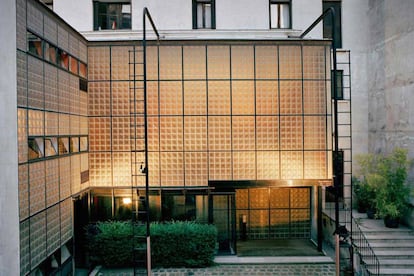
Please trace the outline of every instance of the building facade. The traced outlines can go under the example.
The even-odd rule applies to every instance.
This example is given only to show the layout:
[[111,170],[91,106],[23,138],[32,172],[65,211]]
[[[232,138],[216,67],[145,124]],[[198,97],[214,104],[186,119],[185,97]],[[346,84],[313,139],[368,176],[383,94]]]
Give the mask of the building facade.
[[[409,131],[400,131],[405,138],[401,140],[377,134],[377,123],[368,123],[367,113],[379,115],[377,107],[387,97],[378,95],[368,84],[381,84],[369,78],[369,63],[381,79],[380,68],[369,54],[369,45],[375,45],[379,52],[385,49],[375,35],[369,36],[368,26],[381,29],[376,22],[395,12],[386,0],[376,4],[366,1],[237,1],[117,1],[48,1],[18,0],[6,2],[17,12],[3,15],[16,25],[16,30],[4,31],[10,39],[6,59],[16,71],[2,70],[2,84],[7,85],[3,111],[6,129],[14,128],[16,132],[3,131],[2,145],[10,162],[1,166],[1,171],[7,176],[7,196],[1,198],[1,206],[7,206],[11,222],[3,227],[12,237],[4,241],[16,259],[2,268],[5,275],[41,272],[46,274],[57,269],[66,274],[73,270],[74,258],[83,258],[79,231],[86,222],[122,217],[132,191],[144,191],[145,179],[135,166],[145,162],[143,153],[135,151],[137,145],[142,147],[137,121],[143,123],[143,115],[130,116],[141,102],[130,91],[142,85],[142,9],[147,6],[162,37],[158,43],[148,27],[147,67],[148,163],[151,217],[155,220],[188,219],[214,223],[218,227],[221,251],[231,253],[237,252],[237,241],[245,234],[250,239],[309,239],[318,244],[321,240],[321,208],[332,217],[329,198],[322,195],[332,183],[334,113],[331,94],[331,57],[329,21],[319,25],[303,40],[296,37],[305,29],[330,5],[339,10],[338,49],[338,91],[339,148],[342,153],[343,174],[341,208],[348,211],[351,207],[352,145],[360,152],[382,148],[378,141],[389,141],[400,146],[410,139]],[[351,62],[354,102],[367,102],[370,90],[370,104],[353,104],[351,120]],[[409,98],[409,87],[403,83],[400,97]],[[362,19],[361,26],[352,22],[358,14]],[[411,34],[401,31],[401,40],[409,39]],[[384,60],[384,64],[395,67],[391,61]],[[351,141],[351,121],[355,135]]]

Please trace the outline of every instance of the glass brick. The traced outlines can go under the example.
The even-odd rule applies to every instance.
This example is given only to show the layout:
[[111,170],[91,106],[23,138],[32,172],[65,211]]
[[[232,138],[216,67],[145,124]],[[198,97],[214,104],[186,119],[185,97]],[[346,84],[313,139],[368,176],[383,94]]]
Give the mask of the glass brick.
[[184,84],[184,115],[205,115],[207,112],[207,102],[206,85],[207,85],[205,81],[185,81]]
[[290,179],[303,179],[303,152],[299,151],[289,151],[285,152],[281,152],[281,179],[289,180]]
[[129,75],[130,73],[127,64],[129,64],[129,62],[134,62],[129,60],[129,51],[133,49],[132,47],[126,46],[112,46],[111,49],[111,79],[114,80],[129,80]]
[[33,108],[44,109],[44,84],[43,80],[44,74],[43,65],[42,61],[38,59],[28,55],[28,106]]
[[231,46],[231,71],[232,79],[254,79],[254,51],[253,46]]
[[160,141],[161,151],[183,151],[183,121],[182,117],[178,116],[172,117],[160,117]]
[[255,49],[256,79],[278,79],[278,51],[277,46],[256,46]]
[[40,211],[45,208],[45,162],[38,162],[29,164],[29,187],[30,213],[31,215],[35,213]]
[[46,206],[50,206],[58,202],[59,202],[59,160],[57,159],[53,159],[51,160],[47,160],[45,161],[46,171],[46,177],[45,175],[46,183]]
[[232,116],[232,150],[255,150],[256,141],[255,138],[255,116]]
[[304,79],[318,79],[325,80],[325,50],[324,46],[303,46],[303,75]]
[[209,180],[232,180],[232,156],[231,152],[216,152],[210,151],[209,154]]
[[301,48],[300,46],[295,46],[292,45],[288,46],[279,46],[279,64],[280,72],[279,70],[280,79],[302,79]]
[[304,116],[304,134],[303,132],[304,139],[304,148],[306,149],[317,150],[326,149],[327,145],[327,141],[326,117],[322,116]]
[[35,267],[41,263],[46,257],[46,211],[37,214],[30,218],[30,253],[31,267]]
[[18,159],[19,163],[27,162],[28,158],[28,142],[27,144],[28,139],[27,118],[27,110],[20,108],[18,108]]
[[264,115],[279,114],[279,103],[278,82],[276,81],[256,81],[256,113]]
[[192,116],[190,117],[184,117],[184,147],[185,151],[207,151],[207,116]]
[[328,162],[327,153],[326,151],[305,151],[304,154],[304,173],[305,179],[328,179],[327,170],[328,166],[329,166]]
[[205,152],[185,152],[185,186],[208,186],[208,182],[207,153]]
[[47,254],[51,254],[60,248],[60,218],[59,205],[55,205],[48,209],[47,210],[46,214],[47,228]]
[[183,104],[182,85],[182,81],[170,81],[168,82],[160,82],[160,100],[159,98],[160,104],[160,115],[183,115]]
[[303,114],[302,107],[302,83],[299,81],[280,81],[280,114]]
[[183,46],[183,60],[184,78],[185,80],[194,79],[206,79],[206,46]]
[[88,47],[88,77],[89,81],[106,80],[110,80],[110,51],[109,47]]
[[254,81],[232,81],[232,115],[253,115],[255,112],[255,102]]
[[159,60],[160,80],[173,80],[182,79],[182,48],[178,46],[163,46],[165,47],[160,47],[159,52]]
[[257,179],[262,180],[271,180],[280,179],[279,170],[279,152],[277,151],[258,151],[256,152],[257,160]]
[[208,147],[210,151],[225,150],[231,150],[231,116],[208,116]]
[[208,81],[208,115],[230,115],[230,81]]
[[279,116],[256,116],[256,135],[257,143],[256,148],[259,150],[279,150]]
[[18,170],[19,188],[19,219],[22,220],[26,219],[29,215],[29,192],[28,171],[28,166],[27,164],[25,165],[19,165]]
[[229,46],[208,46],[207,51],[208,76],[208,79],[230,79],[230,50]]
[[298,150],[303,148],[303,127],[302,116],[280,116],[280,148],[284,150]]
[[184,186],[184,169],[183,165],[184,163],[183,156],[183,152],[161,152],[160,156],[161,162],[161,186],[165,187],[169,187]]
[[233,160],[233,179],[236,180],[249,180],[256,179],[256,168],[255,170],[256,159],[255,152],[251,151],[248,152],[246,151],[241,152],[235,151],[232,152]]
[[324,81],[304,81],[303,90],[304,114],[327,114],[327,103],[328,105],[327,99],[325,83]]

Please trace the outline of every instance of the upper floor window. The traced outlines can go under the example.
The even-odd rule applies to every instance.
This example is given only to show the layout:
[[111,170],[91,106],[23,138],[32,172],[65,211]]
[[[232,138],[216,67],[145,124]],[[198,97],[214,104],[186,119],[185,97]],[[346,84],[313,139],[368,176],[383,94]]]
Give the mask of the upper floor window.
[[113,29],[111,30],[120,29],[131,29],[131,6],[130,2],[113,2],[115,1],[108,2],[104,2],[94,1],[94,30],[102,30]]
[[270,6],[270,28],[274,29],[281,28],[291,28],[291,0],[270,0],[269,4]]
[[[323,11],[331,7],[333,7],[335,11],[335,30],[334,28],[335,35],[335,39],[334,43],[336,48],[342,48],[341,22],[341,1],[336,0],[338,1],[323,1]],[[329,14],[324,18],[323,23],[323,37],[325,38],[332,39],[332,28],[333,30],[331,14]]]
[[215,0],[193,0],[193,29],[215,29]]

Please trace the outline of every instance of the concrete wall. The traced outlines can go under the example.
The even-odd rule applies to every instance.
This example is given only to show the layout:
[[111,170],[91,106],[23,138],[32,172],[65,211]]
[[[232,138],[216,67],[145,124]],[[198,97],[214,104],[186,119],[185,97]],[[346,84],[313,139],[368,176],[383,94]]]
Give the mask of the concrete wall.
[[17,105],[16,88],[17,84],[16,75],[16,2],[13,0],[6,0],[1,2],[0,17],[0,35],[1,39],[0,64],[0,149],[2,156],[0,159],[0,174],[1,176],[0,185],[2,189],[0,196],[0,275],[19,275],[19,232],[18,193],[17,126]]

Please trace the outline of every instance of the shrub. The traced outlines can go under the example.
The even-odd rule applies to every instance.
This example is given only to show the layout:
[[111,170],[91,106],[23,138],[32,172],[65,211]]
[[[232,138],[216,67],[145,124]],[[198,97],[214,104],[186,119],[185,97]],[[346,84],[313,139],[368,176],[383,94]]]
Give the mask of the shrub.
[[[168,223],[151,223],[151,246],[152,266],[165,267],[205,267],[213,264],[217,233],[215,226],[191,222],[172,222]],[[90,259],[93,264],[99,264],[109,267],[124,267],[132,265],[133,257],[133,245],[131,241],[133,239],[132,228],[132,223],[125,221],[109,221],[87,225],[88,248],[90,253]],[[141,227],[134,232],[140,231],[144,235],[145,228]]]

